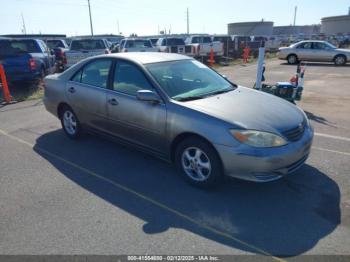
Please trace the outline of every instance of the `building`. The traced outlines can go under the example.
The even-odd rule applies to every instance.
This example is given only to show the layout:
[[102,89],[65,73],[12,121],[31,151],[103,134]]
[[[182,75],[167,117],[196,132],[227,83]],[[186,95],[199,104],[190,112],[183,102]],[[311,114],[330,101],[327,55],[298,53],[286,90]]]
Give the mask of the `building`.
[[350,9],[348,15],[337,16],[327,17],[322,18],[321,23],[321,32],[327,35],[348,34],[350,34]]
[[273,31],[273,25],[274,23],[269,21],[265,21],[261,20],[263,21],[253,22],[246,22],[232,23],[228,24],[228,34],[231,35],[235,35],[254,36],[252,35],[261,36],[268,36],[272,35]]
[[295,26],[289,25],[291,26],[274,26],[273,29],[273,35],[279,36],[280,35],[308,35],[319,34],[321,29],[321,25],[311,25]]

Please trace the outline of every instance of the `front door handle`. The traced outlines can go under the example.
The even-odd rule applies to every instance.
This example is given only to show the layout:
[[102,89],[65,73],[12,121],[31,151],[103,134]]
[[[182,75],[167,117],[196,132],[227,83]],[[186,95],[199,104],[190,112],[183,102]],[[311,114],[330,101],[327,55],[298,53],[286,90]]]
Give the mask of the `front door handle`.
[[71,87],[67,90],[71,93],[75,93],[76,91],[74,87]]
[[118,101],[114,98],[110,99],[108,101],[109,104],[114,106],[117,105],[118,105]]

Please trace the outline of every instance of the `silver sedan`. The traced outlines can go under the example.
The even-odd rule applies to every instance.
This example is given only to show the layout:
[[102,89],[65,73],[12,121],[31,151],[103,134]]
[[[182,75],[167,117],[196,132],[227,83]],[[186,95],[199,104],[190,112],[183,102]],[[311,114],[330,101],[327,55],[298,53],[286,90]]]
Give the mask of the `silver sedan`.
[[302,41],[287,47],[283,47],[279,49],[278,57],[283,60],[287,60],[288,64],[295,64],[301,61],[320,62],[332,62],[336,65],[344,65],[350,61],[350,49],[339,49],[329,43],[325,41]]
[[293,172],[302,166],[308,157],[313,139],[313,130],[304,112],[292,104],[274,96],[250,89],[235,85],[208,67],[191,58],[177,54],[157,53],[125,53],[123,54],[103,55],[87,59],[77,64],[63,73],[49,76],[45,80],[46,85],[44,101],[47,110],[60,119],[64,131],[68,137],[75,139],[79,137],[83,130],[100,133],[174,163],[182,176],[191,184],[201,187],[209,187],[219,183],[225,175],[252,181],[262,182],[273,181]]

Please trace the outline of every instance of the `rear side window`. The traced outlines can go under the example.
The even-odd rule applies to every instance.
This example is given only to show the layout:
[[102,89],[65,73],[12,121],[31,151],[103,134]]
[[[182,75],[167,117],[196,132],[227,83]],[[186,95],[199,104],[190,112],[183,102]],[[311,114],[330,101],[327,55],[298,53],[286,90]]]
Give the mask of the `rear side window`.
[[18,52],[34,53],[41,52],[39,47],[37,43],[35,41],[29,40],[11,40],[10,42],[12,48],[17,49]]
[[92,62],[88,64],[82,69],[75,74],[71,80],[71,81],[76,82],[78,82],[98,87],[103,88],[107,88],[108,84],[108,78],[110,70],[112,64],[112,60],[110,59],[100,59]]
[[301,44],[297,46],[297,48],[302,49],[311,49],[312,47],[312,42],[304,42],[306,43],[301,43]]

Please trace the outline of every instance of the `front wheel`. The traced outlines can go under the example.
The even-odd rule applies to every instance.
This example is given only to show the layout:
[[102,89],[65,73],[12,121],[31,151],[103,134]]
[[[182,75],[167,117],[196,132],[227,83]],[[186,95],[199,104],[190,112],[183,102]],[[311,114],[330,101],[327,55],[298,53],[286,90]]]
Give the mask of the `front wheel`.
[[287,60],[288,64],[292,64],[292,65],[297,63],[298,61],[298,60],[297,56],[292,54],[293,55],[289,55],[287,58]]
[[62,127],[65,133],[69,138],[74,139],[78,139],[81,134],[81,128],[80,123],[77,117],[71,108],[67,106],[65,106],[61,111],[60,116]]
[[342,55],[339,55],[335,57],[334,60],[334,64],[337,66],[341,66],[345,65],[347,61],[346,62],[346,57]]
[[213,187],[217,185],[221,182],[223,176],[223,172],[220,158],[217,153],[215,149],[207,142],[199,138],[195,137],[191,137],[182,141],[177,147],[175,155],[175,163],[178,170],[188,183],[197,187],[204,188],[209,188]]

